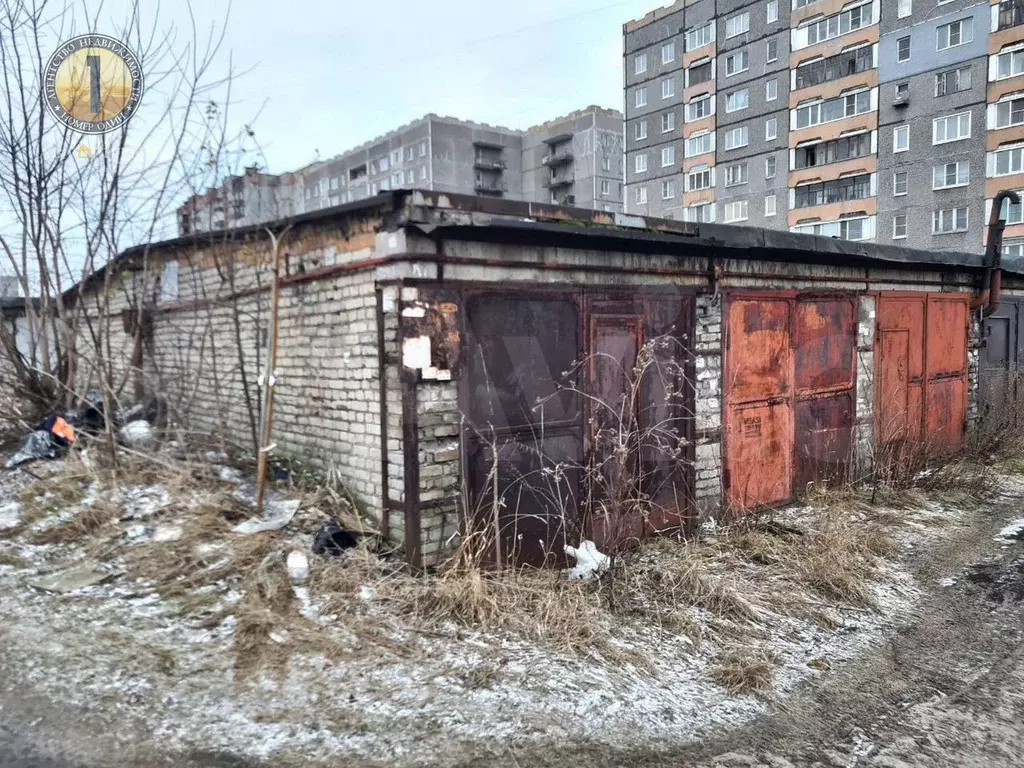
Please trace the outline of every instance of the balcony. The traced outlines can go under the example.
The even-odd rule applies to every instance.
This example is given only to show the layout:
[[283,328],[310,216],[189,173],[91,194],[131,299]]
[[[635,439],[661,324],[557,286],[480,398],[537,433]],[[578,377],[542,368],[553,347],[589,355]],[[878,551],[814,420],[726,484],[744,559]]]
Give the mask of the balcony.
[[573,162],[573,153],[569,150],[559,150],[561,151],[554,152],[544,157],[542,163],[544,166],[555,167],[567,164]]
[[843,178],[833,181],[801,185],[794,190],[793,208],[797,209],[865,199],[873,196],[871,185],[871,178],[868,173],[860,176]]
[[794,91],[833,81],[860,73],[873,68],[874,64],[872,46],[869,45],[845,52],[795,68],[794,85]]
[[999,4],[998,17],[998,30],[1001,30],[1021,25],[1024,21],[1024,0],[1004,0]]
[[497,195],[503,194],[507,188],[503,179],[499,178],[491,178],[476,176],[474,187],[477,192],[482,194]]
[[477,156],[474,160],[474,167],[482,170],[501,171],[506,168],[506,162],[500,158]]
[[550,177],[544,181],[543,186],[552,190],[572,186],[575,180],[571,177]]

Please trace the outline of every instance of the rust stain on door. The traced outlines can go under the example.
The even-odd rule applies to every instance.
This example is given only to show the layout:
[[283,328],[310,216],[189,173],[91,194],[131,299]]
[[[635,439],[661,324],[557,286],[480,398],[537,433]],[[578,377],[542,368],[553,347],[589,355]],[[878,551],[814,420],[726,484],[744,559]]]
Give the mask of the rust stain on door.
[[967,406],[967,352],[969,317],[969,296],[955,293],[883,294],[878,299],[876,351],[876,431],[879,448],[888,461],[907,466],[926,458],[945,455],[960,449],[965,435]]
[[811,482],[838,482],[848,477],[854,418],[856,298],[842,295],[811,295],[783,291],[757,294],[735,294],[730,297],[726,338],[726,475],[728,503],[734,508],[743,510],[786,502]]

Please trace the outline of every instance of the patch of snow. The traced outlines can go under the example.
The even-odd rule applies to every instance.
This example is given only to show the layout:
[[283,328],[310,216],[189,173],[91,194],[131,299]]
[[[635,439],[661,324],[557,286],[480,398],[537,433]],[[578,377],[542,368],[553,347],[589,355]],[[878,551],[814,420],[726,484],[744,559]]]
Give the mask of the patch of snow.
[[996,539],[999,540],[1019,538],[1024,530],[1024,516],[1011,521],[997,534]]
[[20,504],[15,501],[0,506],[0,530],[12,528],[18,525],[21,521]]

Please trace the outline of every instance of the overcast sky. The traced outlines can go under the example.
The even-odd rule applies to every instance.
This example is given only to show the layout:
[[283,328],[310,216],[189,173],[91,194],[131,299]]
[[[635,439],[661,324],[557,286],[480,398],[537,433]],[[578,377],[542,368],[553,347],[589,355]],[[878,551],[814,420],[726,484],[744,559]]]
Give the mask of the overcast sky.
[[[236,0],[228,16],[224,55],[230,51],[235,67],[250,71],[234,85],[235,117],[247,120],[258,112],[254,127],[271,172],[290,170],[314,160],[317,149],[325,159],[430,112],[522,129],[592,103],[622,109],[622,24],[666,3],[661,0],[391,0],[358,3],[353,0]],[[206,0],[193,6],[201,25],[222,21],[227,5],[224,0]],[[181,9],[165,2],[161,10],[179,21],[188,19]]]

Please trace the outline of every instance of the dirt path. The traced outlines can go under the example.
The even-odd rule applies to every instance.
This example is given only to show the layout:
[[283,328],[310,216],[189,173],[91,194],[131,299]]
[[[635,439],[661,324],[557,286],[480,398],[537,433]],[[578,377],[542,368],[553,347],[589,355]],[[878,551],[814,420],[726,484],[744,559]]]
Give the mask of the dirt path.
[[[1024,626],[1024,542],[996,542],[995,535],[1009,519],[1021,515],[1020,501],[1010,501],[984,509],[969,526],[955,530],[942,545],[915,557],[915,569],[922,583],[934,588],[918,605],[913,618],[886,646],[821,678],[820,682],[779,703],[776,711],[749,725],[679,750],[618,753],[585,745],[562,745],[556,752],[505,747],[506,756],[515,753],[518,766],[563,765],[564,756],[608,766],[747,766],[758,768],[938,768],[997,768],[1024,765]],[[462,763],[482,767],[497,755]]]

